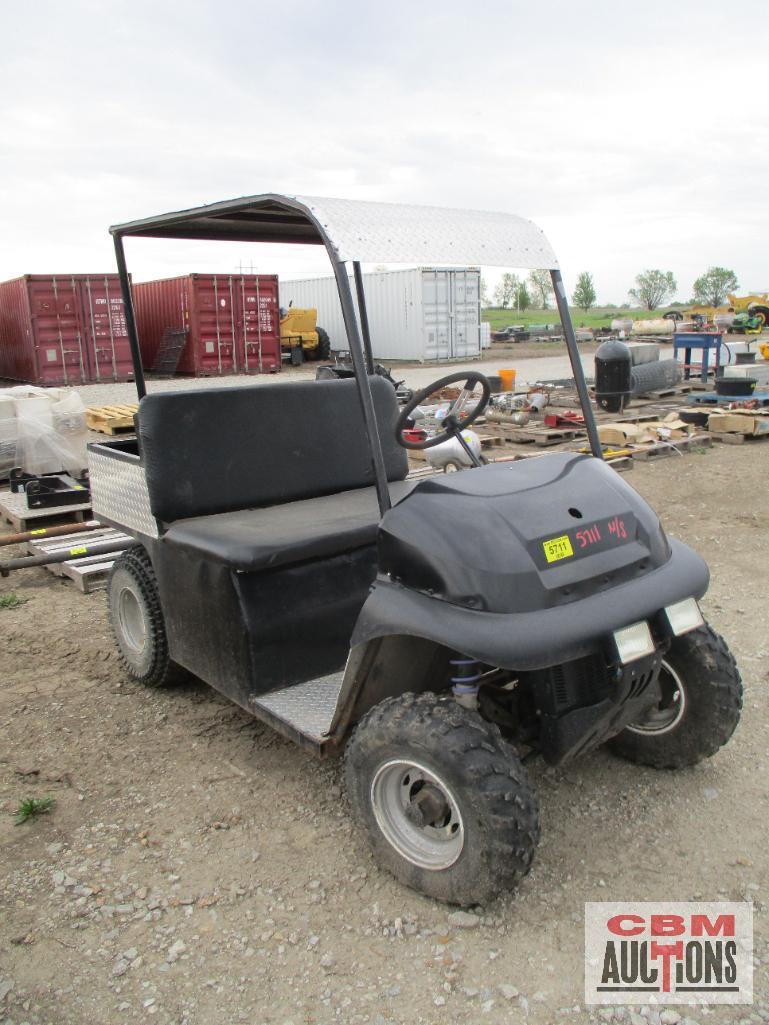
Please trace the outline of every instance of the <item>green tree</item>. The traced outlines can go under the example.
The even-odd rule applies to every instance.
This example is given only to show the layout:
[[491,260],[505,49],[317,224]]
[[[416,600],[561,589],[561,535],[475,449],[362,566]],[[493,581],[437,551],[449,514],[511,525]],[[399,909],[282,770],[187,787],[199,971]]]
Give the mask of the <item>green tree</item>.
[[541,309],[548,309],[548,298],[553,294],[553,288],[550,276],[550,272],[546,270],[533,270],[529,272],[528,280],[528,284],[533,302],[538,303]]
[[496,287],[494,293],[494,298],[496,305],[503,308],[507,308],[513,305],[520,285],[520,280],[517,275],[510,273],[504,273]]
[[712,266],[694,282],[693,291],[694,300],[704,305],[720,306],[724,303],[728,295],[734,293],[740,285],[733,271],[722,267]]
[[525,281],[521,281],[518,286],[515,298],[515,306],[518,311],[524,311],[531,306],[531,297]]
[[664,272],[658,269],[644,270],[635,277],[636,286],[628,291],[630,300],[643,308],[651,311],[664,304],[677,291],[677,283],[672,271]]
[[583,272],[579,274],[576,286],[573,293],[572,298],[574,305],[582,309],[586,312],[596,304],[597,297],[592,276],[589,272]]

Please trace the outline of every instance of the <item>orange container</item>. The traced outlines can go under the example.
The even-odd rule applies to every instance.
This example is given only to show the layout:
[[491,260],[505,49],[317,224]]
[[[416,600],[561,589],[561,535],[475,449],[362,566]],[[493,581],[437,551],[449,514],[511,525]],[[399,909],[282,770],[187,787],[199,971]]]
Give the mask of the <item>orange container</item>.
[[516,373],[516,369],[499,369],[498,374],[502,383],[502,391],[506,392],[515,390]]

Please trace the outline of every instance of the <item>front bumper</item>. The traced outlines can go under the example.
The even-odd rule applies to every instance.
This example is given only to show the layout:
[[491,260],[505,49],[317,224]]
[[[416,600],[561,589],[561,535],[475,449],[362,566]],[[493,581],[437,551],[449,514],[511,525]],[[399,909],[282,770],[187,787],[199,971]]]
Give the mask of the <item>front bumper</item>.
[[661,609],[688,597],[702,598],[707,589],[710,577],[707,565],[694,551],[679,541],[670,540],[671,556],[665,564],[637,578],[565,605],[533,612],[502,614],[476,611],[445,602],[384,579],[378,579],[359,616],[351,643],[352,647],[383,636],[404,635],[423,637],[491,665],[510,670],[534,670],[579,658],[602,648],[608,635],[628,624],[655,616]]

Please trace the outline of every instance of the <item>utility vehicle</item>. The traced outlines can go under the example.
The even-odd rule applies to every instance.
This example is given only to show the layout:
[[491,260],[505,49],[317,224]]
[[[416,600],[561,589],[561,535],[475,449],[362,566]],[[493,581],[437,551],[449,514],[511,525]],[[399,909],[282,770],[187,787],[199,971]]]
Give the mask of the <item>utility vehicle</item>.
[[[537,798],[524,761],[537,754],[555,766],[603,744],[633,763],[679,769],[714,754],[735,730],[741,706],[741,679],[725,642],[703,621],[696,601],[707,591],[708,571],[700,556],[666,534],[653,510],[603,461],[557,260],[543,233],[530,222],[512,215],[265,194],[121,224],[113,232],[140,401],[135,438],[90,445],[90,476],[95,514],[132,535],[136,541],[114,564],[108,587],[110,619],[123,664],[133,679],[157,688],[171,683],[182,666],[288,737],[324,756],[345,753],[350,806],[368,835],[377,861],[406,884],[432,897],[459,904],[483,903],[516,884],[531,866],[539,835]],[[459,439],[489,402],[489,381],[479,373],[454,373],[425,389],[399,410],[393,386],[374,373],[360,261],[549,268],[592,452],[548,454],[518,462],[478,465],[454,474],[410,479],[406,450]],[[336,278],[356,376],[345,380],[285,381],[146,395],[123,246],[127,236],[324,244]],[[465,384],[438,434],[415,440],[409,415],[429,394],[460,380]],[[352,262],[357,302],[353,298],[347,264]]]

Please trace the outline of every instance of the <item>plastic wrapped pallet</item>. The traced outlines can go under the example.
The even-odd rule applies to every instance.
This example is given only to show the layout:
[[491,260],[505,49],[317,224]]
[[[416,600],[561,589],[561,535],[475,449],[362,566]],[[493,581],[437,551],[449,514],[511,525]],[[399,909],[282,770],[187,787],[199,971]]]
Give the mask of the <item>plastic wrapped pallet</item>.
[[85,419],[85,408],[77,392],[69,389],[45,389],[27,386],[18,386],[0,392],[0,468],[5,474],[13,466],[18,466],[27,473],[35,474],[54,473],[64,471],[78,476],[87,464],[86,450],[87,434]]
[[16,451],[17,429],[15,399],[0,391],[0,477],[5,477],[13,466],[16,465]]

